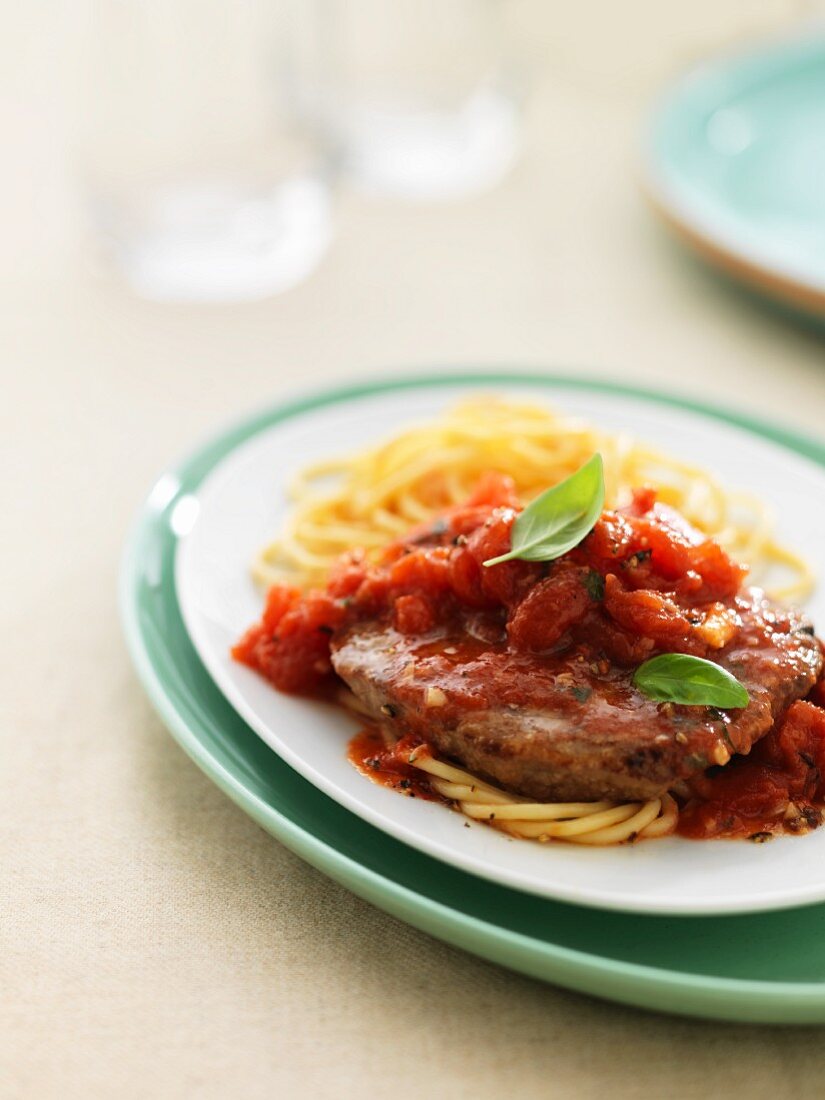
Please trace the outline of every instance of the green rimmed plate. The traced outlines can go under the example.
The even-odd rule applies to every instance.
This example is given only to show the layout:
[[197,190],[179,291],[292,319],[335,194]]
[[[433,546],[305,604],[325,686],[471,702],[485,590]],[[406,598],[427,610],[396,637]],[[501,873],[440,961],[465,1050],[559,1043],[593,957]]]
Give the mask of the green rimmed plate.
[[[304,858],[373,903],[431,933],[482,956],[540,978],[608,998],[666,1011],[734,1019],[794,1022],[825,1020],[825,949],[819,946],[825,926],[825,906],[815,906],[773,914],[714,918],[662,918],[587,910],[522,894],[450,868],[392,839],[347,811],[298,776],[260,741],[227,703],[203,668],[186,633],[176,598],[173,573],[180,502],[190,496],[218,462],[240,444],[262,430],[311,409],[368,393],[459,384],[478,387],[491,383],[622,394],[657,407],[680,405],[670,399],[611,385],[512,373],[452,377],[444,375],[352,388],[271,409],[231,429],[161,477],[146,502],[127,547],[122,574],[122,604],[127,637],[139,674],[157,709],[177,739],[204,771],[260,824]],[[745,429],[825,465],[825,448],[773,428],[690,404],[695,412]]]
[[820,23],[762,45],[708,61],[677,81],[656,106],[647,141],[644,166],[646,190],[656,207],[675,231],[705,258],[727,274],[786,305],[820,317],[825,315],[825,98],[825,27]]

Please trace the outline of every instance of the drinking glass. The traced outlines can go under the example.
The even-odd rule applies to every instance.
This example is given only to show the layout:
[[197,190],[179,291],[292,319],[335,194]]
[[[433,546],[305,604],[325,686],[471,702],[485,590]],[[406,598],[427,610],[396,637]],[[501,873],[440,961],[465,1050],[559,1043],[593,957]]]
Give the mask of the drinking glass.
[[227,302],[258,298],[283,291],[310,274],[331,240],[330,155],[319,119],[297,105],[312,101],[321,63],[316,9],[304,0],[103,0],[93,8],[88,38],[86,107],[79,153],[86,199],[98,237],[134,289],[145,297],[166,301]]
[[326,94],[317,101],[338,149],[342,173],[362,192],[424,200],[456,198],[491,187],[503,177],[516,158],[520,141],[520,84],[505,27],[502,0],[314,0],[324,38]]

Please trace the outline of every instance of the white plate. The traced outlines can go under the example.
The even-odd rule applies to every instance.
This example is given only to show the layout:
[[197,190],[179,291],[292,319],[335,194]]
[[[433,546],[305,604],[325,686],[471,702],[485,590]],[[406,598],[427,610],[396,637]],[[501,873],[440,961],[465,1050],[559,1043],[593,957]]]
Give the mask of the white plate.
[[[202,484],[196,496],[181,500],[172,521],[179,538],[176,563],[176,584],[183,616],[195,647],[218,686],[249,725],[292,767],[332,798],[382,830],[454,866],[520,890],[585,905],[653,913],[728,913],[781,908],[825,899],[825,828],[804,837],[778,838],[765,845],[723,841],[693,842],[674,837],[627,847],[595,849],[514,840],[478,823],[466,829],[464,817],[439,805],[406,799],[363,778],[345,759],[346,744],[354,729],[351,719],[331,706],[285,696],[229,657],[229,648],[260,613],[263,599],[248,575],[253,552],[279,529],[287,510],[284,489],[292,474],[310,462],[364,445],[420,418],[432,416],[467,390],[491,392],[502,387],[473,382],[354,395],[303,413],[258,434],[229,455]],[[725,484],[755,492],[776,509],[780,538],[813,558],[820,574],[825,574],[820,504],[825,498],[825,469],[753,433],[691,411],[630,396],[578,390],[573,384],[551,391],[520,386],[509,394],[562,408],[615,431],[627,431],[689,461],[709,461]],[[809,607],[817,622],[825,623],[825,602],[821,589]]]

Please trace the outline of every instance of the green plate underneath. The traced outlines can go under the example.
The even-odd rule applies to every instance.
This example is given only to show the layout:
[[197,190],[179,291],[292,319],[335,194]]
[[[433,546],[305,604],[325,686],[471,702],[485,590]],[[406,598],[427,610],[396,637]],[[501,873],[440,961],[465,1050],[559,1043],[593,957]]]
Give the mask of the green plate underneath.
[[735,55],[714,58],[675,84],[661,100],[652,119],[646,156],[646,184],[651,197],[666,219],[706,257],[734,277],[787,305],[821,317],[825,312],[825,34],[822,25]]
[[265,411],[220,435],[159,479],[140,513],[125,552],[121,580],[121,604],[126,636],[139,675],[157,710],[179,743],[208,776],[258,823],[303,858],[372,903],[443,940],[534,977],[611,999],[669,1012],[746,1021],[825,1022],[825,905],[745,917],[705,918],[646,917],[585,909],[524,895],[465,874],[410,849],[371,826],[330,800],[283,763],[246,725],[225,700],[204,669],[185,631],[175,594],[173,568],[176,538],[169,520],[179,498],[194,491],[216,463],[253,434],[307,410],[361,394],[405,387],[432,387],[459,382],[564,386],[636,396],[640,401],[684,406],[776,441],[825,465],[825,447],[739,416],[629,388],[565,378],[504,372],[437,376],[360,386],[316,396]]

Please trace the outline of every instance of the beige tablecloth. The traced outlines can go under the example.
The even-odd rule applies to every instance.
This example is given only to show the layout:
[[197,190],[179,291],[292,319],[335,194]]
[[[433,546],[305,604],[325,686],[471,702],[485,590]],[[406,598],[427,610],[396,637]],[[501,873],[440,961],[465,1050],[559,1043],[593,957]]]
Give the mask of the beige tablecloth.
[[[227,419],[297,386],[392,374],[397,365],[508,363],[594,372],[745,407],[820,434],[825,413],[825,355],[821,334],[791,323],[716,281],[675,249],[652,222],[634,185],[634,147],[645,102],[658,80],[690,56],[755,26],[746,0],[691,4],[688,11],[641,3],[611,9],[592,0],[556,16],[538,8],[538,83],[529,109],[527,149],[515,172],[498,191],[457,205],[414,207],[341,196],[334,247],[314,277],[287,295],[257,305],[203,308],[147,305],[85,260],[60,145],[76,21],[59,5],[5,5],[8,56],[14,87],[12,152],[25,173],[1,184],[13,205],[2,260],[2,605],[0,963],[0,1096],[17,1098],[328,1097],[672,1097],[821,1095],[825,1058],[821,1029],[760,1029],[658,1017],[537,984],[447,947],[371,908],[299,861],[244,816],[185,758],[154,716],[133,675],[122,643],[115,605],[115,574],[126,525],[157,470]],[[779,3],[764,14],[765,26],[786,14]]]

